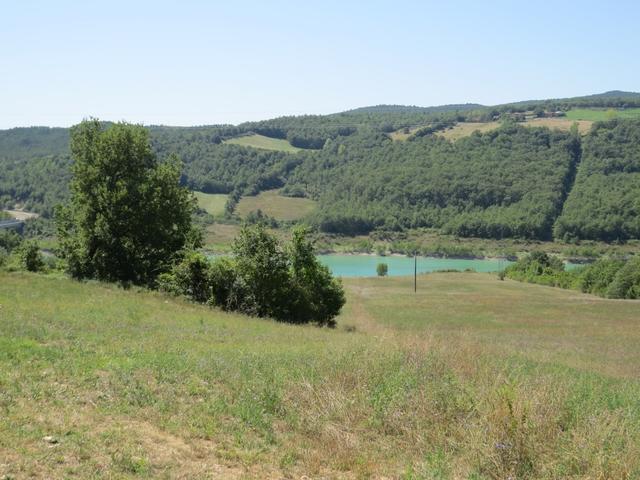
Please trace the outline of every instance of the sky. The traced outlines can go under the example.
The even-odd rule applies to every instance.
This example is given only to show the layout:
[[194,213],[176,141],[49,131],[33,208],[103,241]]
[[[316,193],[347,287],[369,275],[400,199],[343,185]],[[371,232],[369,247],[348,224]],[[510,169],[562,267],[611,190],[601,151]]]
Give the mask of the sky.
[[426,106],[470,102],[491,105],[527,99],[557,98],[620,90],[640,91],[640,27],[640,1],[435,1],[223,1],[64,1],[0,0],[0,129],[31,125],[69,126],[89,117],[147,124],[190,125],[233,123],[288,115],[332,113],[368,105],[399,104]]

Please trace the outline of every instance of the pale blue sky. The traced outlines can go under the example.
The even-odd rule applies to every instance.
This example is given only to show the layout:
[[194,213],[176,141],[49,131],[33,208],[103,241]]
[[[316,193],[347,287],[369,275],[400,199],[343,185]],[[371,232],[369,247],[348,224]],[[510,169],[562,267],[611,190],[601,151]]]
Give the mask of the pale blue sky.
[[640,2],[566,1],[365,1],[144,1],[0,1],[0,128],[34,125],[69,126],[88,116],[152,124],[189,125],[239,122],[289,114],[328,113],[380,103],[423,105],[472,102],[492,104],[535,98],[574,96],[616,89],[640,91]]

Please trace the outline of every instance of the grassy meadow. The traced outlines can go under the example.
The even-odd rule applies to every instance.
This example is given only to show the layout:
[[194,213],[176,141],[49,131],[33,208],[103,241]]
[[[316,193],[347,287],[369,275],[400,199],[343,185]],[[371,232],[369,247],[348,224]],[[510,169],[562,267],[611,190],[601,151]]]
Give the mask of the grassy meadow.
[[619,118],[623,119],[628,118],[640,118],[640,108],[631,108],[622,110],[614,109],[578,109],[570,109],[566,114],[566,118],[570,120],[581,120],[594,122],[597,121],[604,121]]
[[[573,124],[577,122],[579,132],[584,135],[589,131],[594,120],[587,118],[571,118],[567,117],[549,118],[530,118],[520,124],[531,127],[546,127],[552,129],[556,129],[569,131]],[[502,123],[494,120],[493,122],[460,122],[450,128],[437,134],[449,140],[454,141],[464,137],[470,136],[473,132],[478,131],[482,133],[497,129]]]
[[227,194],[209,194],[201,192],[194,192],[197,199],[199,207],[206,211],[208,213],[215,216],[222,215],[224,212],[226,203],[228,196]]
[[389,133],[388,135],[392,140],[397,141],[404,141],[406,140],[417,131],[425,126],[418,126],[407,129],[409,130],[407,131],[403,128]]
[[262,149],[280,151],[294,153],[302,149],[293,146],[286,139],[278,139],[256,134],[246,135],[226,140],[225,143],[238,145]]
[[251,212],[259,209],[265,214],[278,220],[288,221],[293,220],[297,220],[312,212],[316,206],[316,202],[310,199],[304,198],[285,197],[279,194],[279,190],[264,191],[254,196],[243,196],[237,206],[236,213],[242,217],[244,217]]
[[640,355],[639,302],[605,300],[558,289],[498,280],[493,275],[458,273],[420,275],[417,294],[412,293],[412,278],[346,279],[348,302],[335,330],[295,326],[230,314],[159,294],[91,282],[81,283],[55,276],[0,272],[0,478],[301,478],[501,479],[512,478],[632,479],[640,476],[640,385],[637,368]]
[[527,119],[524,123],[525,126],[538,127],[546,127],[552,129],[557,129],[566,131],[570,130],[574,123],[577,123],[579,133],[583,135],[587,134],[590,131],[593,121],[580,119],[580,120],[571,119],[564,117],[558,117],[554,118],[537,118]]
[[464,137],[469,136],[475,131],[486,132],[496,129],[502,124],[496,121],[497,122],[460,122],[450,128],[438,133],[437,134],[449,140],[454,141]]

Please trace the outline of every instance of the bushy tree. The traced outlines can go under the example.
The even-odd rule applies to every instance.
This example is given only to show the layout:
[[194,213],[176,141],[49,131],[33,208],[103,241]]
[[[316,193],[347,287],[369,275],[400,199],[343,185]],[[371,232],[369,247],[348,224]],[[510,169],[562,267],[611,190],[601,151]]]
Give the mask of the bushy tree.
[[388,272],[388,265],[385,263],[379,263],[376,268],[377,275],[382,277],[387,276]]
[[274,236],[269,234],[262,225],[245,226],[233,243],[232,250],[235,261],[235,298],[232,302],[240,310],[246,313],[262,317],[266,316],[275,318],[286,319],[292,319],[292,305],[290,293],[290,274],[288,261],[285,251]]
[[309,231],[303,228],[294,229],[292,240],[289,249],[292,276],[296,298],[295,319],[300,322],[314,321],[323,325],[335,325],[334,319],[339,313],[346,300],[342,285],[337,279],[333,278],[329,269],[316,258],[313,245],[308,238]]
[[626,262],[619,270],[616,274],[613,280],[607,289],[606,296],[610,298],[617,298],[636,299],[640,298],[640,257],[636,257]]
[[294,230],[292,241],[285,247],[261,225],[244,226],[233,246],[233,256],[218,258],[211,262],[200,253],[188,253],[173,269],[171,273],[163,274],[160,279],[160,286],[165,291],[185,295],[196,301],[255,316],[272,318],[292,323],[313,323],[330,326],[335,325],[335,319],[345,302],[345,296],[341,283],[333,278],[329,270],[316,259],[312,243],[308,239],[306,229]]
[[38,272],[44,270],[45,266],[44,260],[41,252],[38,243],[34,241],[23,241],[16,250],[17,257],[20,268],[32,272]]
[[160,164],[151,149],[147,130],[142,126],[120,123],[105,128],[98,120],[83,121],[71,131],[71,151],[74,159],[70,203],[56,212],[61,254],[68,264],[68,270],[73,277],[89,278],[126,283],[153,285],[159,274],[170,269],[183,250],[200,244],[200,234],[192,226],[191,217],[196,208],[196,200],[186,188],[180,186],[180,162],[174,157]]

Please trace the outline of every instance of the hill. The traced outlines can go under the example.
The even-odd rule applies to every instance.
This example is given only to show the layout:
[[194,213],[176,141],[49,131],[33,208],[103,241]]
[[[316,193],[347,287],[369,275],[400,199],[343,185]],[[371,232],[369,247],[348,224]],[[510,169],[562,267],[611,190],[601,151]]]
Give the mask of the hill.
[[37,275],[0,273],[0,383],[2,387],[0,425],[0,475],[8,477],[210,478],[299,478],[304,475],[316,478],[421,478],[442,471],[442,478],[632,478],[640,466],[640,386],[635,366],[640,360],[636,302],[604,300],[552,288],[498,280],[486,274],[433,274],[420,277],[417,295],[409,278],[347,280],[348,304],[336,330],[294,326],[229,314],[146,291]]
[[464,104],[453,104],[429,107],[398,105],[387,105],[383,104],[374,106],[362,107],[342,112],[342,114],[351,114],[388,113],[414,113],[418,112],[423,113],[448,112],[455,111],[453,112],[472,110],[483,108],[483,105],[471,103]]
[[602,238],[610,241],[640,238],[640,119],[631,121],[614,120],[606,123],[596,124],[591,135],[587,137],[583,145],[582,161],[577,173],[575,185],[569,196],[556,226],[556,236],[569,240],[579,238]]
[[[317,202],[318,208],[304,218],[327,232],[344,234],[365,233],[374,229],[401,230],[417,227],[428,227],[462,236],[503,237],[550,239],[565,199],[570,197],[575,171],[582,159],[582,143],[589,146],[592,136],[589,120],[580,121],[577,144],[570,154],[561,153],[571,139],[572,119],[587,115],[596,120],[613,110],[620,120],[629,120],[629,133],[640,128],[633,120],[640,108],[640,94],[614,91],[592,96],[522,102],[488,107],[466,104],[426,107],[381,105],[328,115],[293,116],[240,124],[191,127],[149,126],[154,149],[162,159],[175,152],[184,162],[183,183],[192,189],[207,194],[231,194],[244,197],[279,189],[284,196],[304,197]],[[54,205],[64,200],[69,177],[68,130],[35,128],[0,131],[0,207],[13,208],[16,204],[50,218]],[[611,196],[617,202],[634,195],[632,170],[620,169],[618,186],[623,193]],[[607,228],[576,229],[577,239],[612,240],[603,233]],[[612,205],[624,218],[633,216],[634,209],[628,202]],[[633,228],[617,240],[638,237]],[[616,148],[617,140],[603,137],[609,148]],[[601,221],[617,222],[611,215]],[[527,134],[521,125],[531,128]]]

